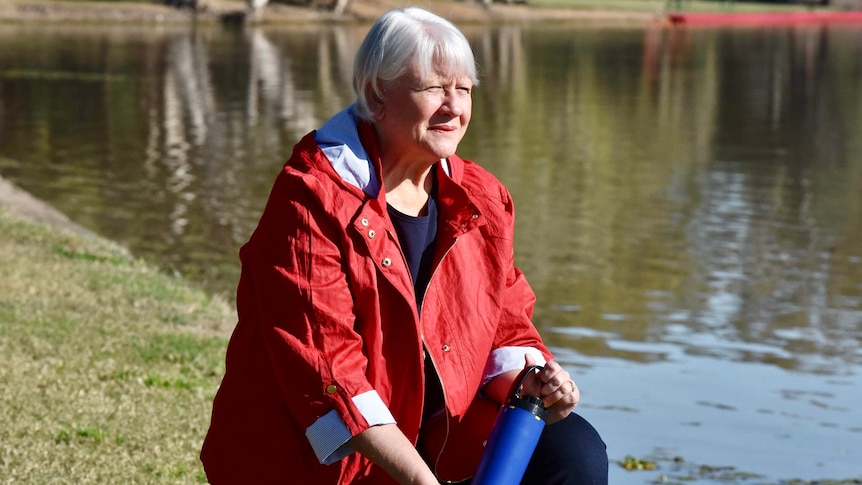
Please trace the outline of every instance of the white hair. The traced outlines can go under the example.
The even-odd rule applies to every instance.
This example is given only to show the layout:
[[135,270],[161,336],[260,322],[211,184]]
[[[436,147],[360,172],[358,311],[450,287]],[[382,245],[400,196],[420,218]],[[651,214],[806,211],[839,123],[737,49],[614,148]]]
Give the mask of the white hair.
[[448,75],[469,77],[475,86],[478,82],[476,67],[473,52],[463,33],[454,24],[418,6],[387,12],[376,21],[364,39],[355,57],[353,86],[357,96],[356,105],[358,115],[369,121],[372,117],[368,104],[368,95],[380,97],[384,95],[382,83],[395,80],[403,75],[412,64],[416,63],[423,78],[433,71],[438,70]]

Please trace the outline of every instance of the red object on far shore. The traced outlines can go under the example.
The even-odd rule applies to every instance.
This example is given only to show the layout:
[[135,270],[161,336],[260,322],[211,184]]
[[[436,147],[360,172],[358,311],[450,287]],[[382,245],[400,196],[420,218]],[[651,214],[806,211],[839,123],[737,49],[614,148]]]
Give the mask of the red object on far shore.
[[758,13],[674,13],[668,14],[668,19],[672,25],[713,26],[742,25],[786,25],[809,24],[840,23],[862,23],[862,11],[813,11],[809,12],[780,12]]

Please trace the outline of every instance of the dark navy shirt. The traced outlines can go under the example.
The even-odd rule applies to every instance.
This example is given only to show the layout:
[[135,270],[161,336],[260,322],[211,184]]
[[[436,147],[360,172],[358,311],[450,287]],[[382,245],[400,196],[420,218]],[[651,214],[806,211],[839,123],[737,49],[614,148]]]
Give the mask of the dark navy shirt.
[[428,199],[425,215],[416,217],[404,214],[390,206],[387,207],[412,277],[417,307],[421,313],[422,302],[430,277],[433,260],[437,227],[437,209],[434,194]]
[[[437,228],[437,219],[438,215],[436,197],[436,185],[428,201],[425,215],[417,217],[406,215],[387,205],[388,212],[392,221],[410,271],[414,285],[414,294],[416,299],[417,311],[421,314],[422,304],[425,292],[431,276]],[[443,408],[444,402],[441,385],[432,362],[426,351],[425,366],[425,405],[423,411],[423,420]]]

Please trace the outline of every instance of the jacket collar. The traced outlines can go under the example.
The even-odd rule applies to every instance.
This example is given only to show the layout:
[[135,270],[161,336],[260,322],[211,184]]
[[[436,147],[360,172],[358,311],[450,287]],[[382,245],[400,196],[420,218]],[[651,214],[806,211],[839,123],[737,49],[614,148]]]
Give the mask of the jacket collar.
[[371,159],[361,140],[358,127],[360,120],[356,114],[354,104],[329,119],[320,129],[315,132],[315,140],[322,151],[336,172],[344,182],[359,188],[372,197],[377,197],[381,184],[372,164]]
[[[368,195],[375,198],[379,196],[381,185],[379,174],[381,173],[380,159],[376,136],[370,124],[357,116],[354,104],[333,116],[313,135],[319,147],[343,181],[360,189]],[[440,164],[447,176],[452,176],[450,160],[441,158]]]
[[[314,139],[320,149],[341,181],[360,190],[365,193],[376,212],[383,214],[386,206],[381,179],[382,167],[376,133],[371,124],[363,120],[356,115],[355,104],[335,115],[314,133]],[[465,162],[454,155],[447,159],[443,159],[432,169],[437,170],[438,182],[438,198],[444,222],[444,232],[448,235],[454,237],[473,228],[479,222],[480,211],[459,182],[462,176]]]

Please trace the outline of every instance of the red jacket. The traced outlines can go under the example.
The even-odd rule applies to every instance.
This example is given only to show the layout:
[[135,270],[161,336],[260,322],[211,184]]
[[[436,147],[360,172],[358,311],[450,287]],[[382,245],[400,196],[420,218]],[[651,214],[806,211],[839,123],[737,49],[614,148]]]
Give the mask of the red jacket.
[[[419,318],[411,278],[386,209],[383,189],[376,198],[343,181],[310,134],[300,141],[277,179],[257,229],[241,250],[242,272],[237,294],[238,323],[228,345],[225,376],[213,404],[212,422],[200,456],[211,483],[296,483],[300,484],[395,483],[381,470],[356,451],[327,466],[320,463],[305,433],[326,414],[339,419],[353,437],[370,426],[355,397],[368,396],[383,402],[404,434],[415,443],[418,437],[423,403],[424,377],[423,341],[432,359],[443,386],[450,425],[441,432],[452,433],[479,392],[487,362],[501,348],[531,347],[550,357],[531,321],[534,295],[523,275],[514,267],[512,199],[504,185],[477,164],[453,156],[448,161],[450,175],[437,163],[439,220],[434,268]],[[363,145],[368,145],[370,127],[362,125]],[[376,171],[380,173],[379,159],[372,155]]]

